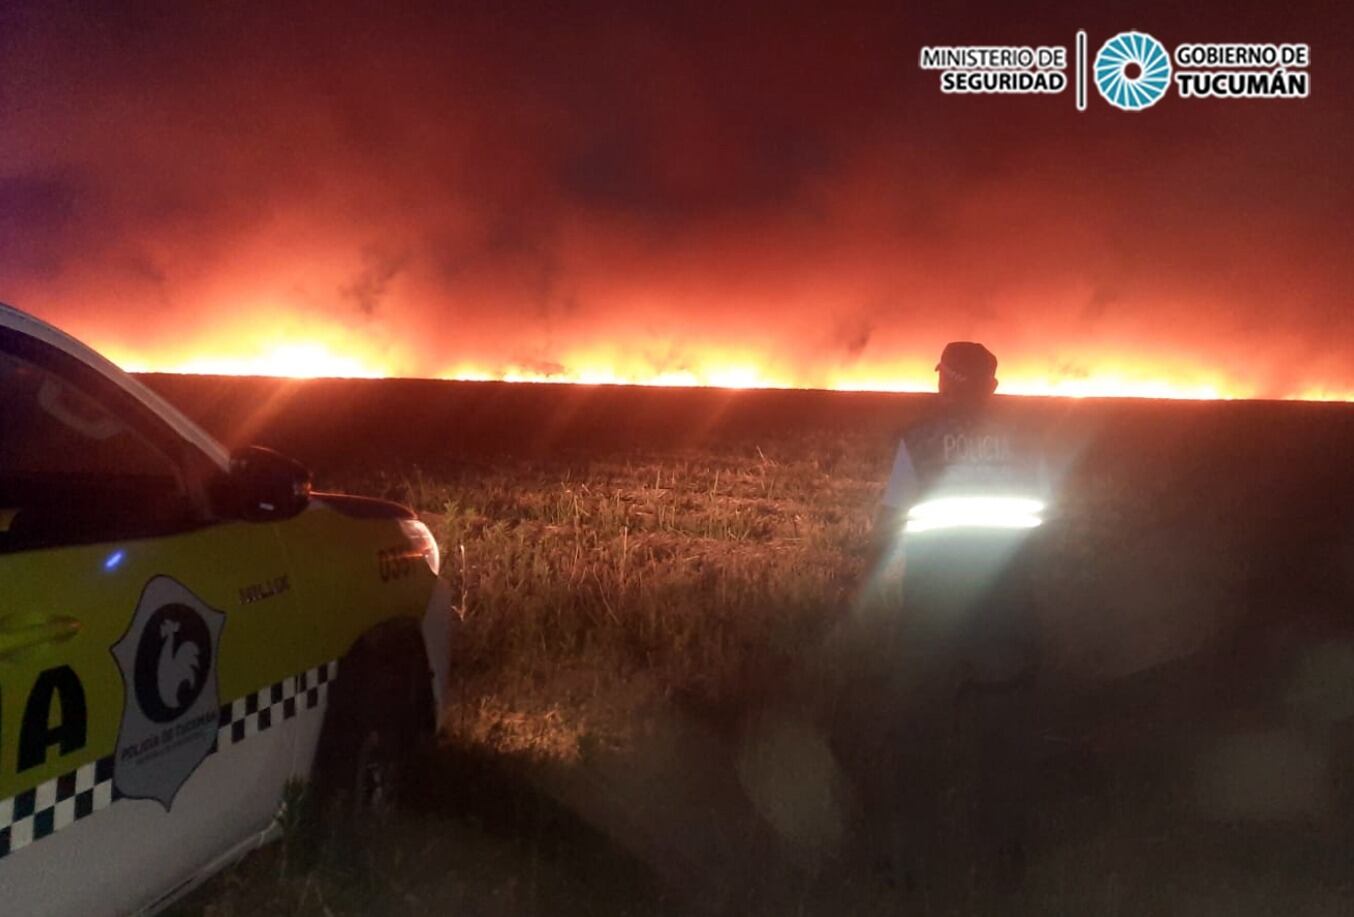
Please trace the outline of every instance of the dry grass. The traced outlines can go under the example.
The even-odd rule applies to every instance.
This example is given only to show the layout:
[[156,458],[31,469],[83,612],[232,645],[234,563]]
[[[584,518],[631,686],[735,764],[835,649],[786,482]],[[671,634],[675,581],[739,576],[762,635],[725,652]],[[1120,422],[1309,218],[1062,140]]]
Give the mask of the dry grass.
[[434,477],[418,472],[385,483],[384,491],[417,507],[439,535],[462,621],[456,649],[463,696],[446,724],[453,735],[516,753],[536,747],[552,756],[574,754],[583,739],[612,743],[633,727],[636,707],[675,696],[706,704],[745,703],[771,671],[791,665],[849,608],[862,568],[878,478],[863,461],[828,472],[814,458],[780,458],[765,449],[750,454],[593,462],[579,468],[526,465]]
[[[635,724],[634,709],[673,696],[712,706],[753,707],[803,665],[858,608],[872,521],[890,455],[877,439],[774,442],[716,454],[649,456],[550,464],[520,463],[431,474],[417,469],[373,480],[365,475],[348,483],[354,490],[375,489],[418,508],[440,538],[463,624],[457,643],[462,698],[447,724],[453,735],[516,753],[538,746],[551,757],[571,753],[585,737],[609,743]],[[1236,615],[1246,582],[1233,544],[1196,530],[1161,533],[1141,511],[1155,501],[1124,479],[1105,474],[1068,479],[1055,523],[1042,532],[1032,552],[1048,654],[1056,667],[1092,679],[1145,669],[1196,650]]]
[[[876,862],[892,851],[876,834],[885,818],[862,787],[895,778],[875,771],[899,760],[861,738],[873,714],[860,693],[871,636],[859,603],[869,529],[890,452],[884,440],[812,437],[706,453],[339,472],[325,486],[387,496],[415,506],[439,536],[461,619],[455,647],[456,692],[443,726],[449,748],[428,773],[436,797],[419,816],[381,827],[356,854],[330,836],[310,836],[302,846],[328,852],[285,870],[283,853],[257,855],[192,900],[215,913],[745,913],[895,913],[901,900],[920,913],[1006,912],[1016,906],[977,878],[967,849],[921,856],[943,880],[920,893]],[[1100,701],[1095,738],[1052,736],[1056,768],[1028,789],[1041,811],[1025,899],[1034,912],[1175,912],[1174,901],[1239,913],[1257,902],[1293,901],[1323,914],[1348,891],[1314,880],[1300,887],[1252,882],[1231,852],[1253,855],[1251,839],[1223,838],[1179,817],[1182,753],[1173,716],[1186,728],[1204,678],[1162,700],[1154,686]],[[1032,554],[1045,642],[1052,668],[1080,693],[1091,683],[1151,668],[1205,647],[1238,613],[1248,582],[1240,547],[1211,528],[1165,528],[1141,480],[1072,474],[1063,483],[1059,520],[1042,532]],[[974,795],[963,742],[927,746],[937,792],[949,800],[926,831],[972,842],[946,821]],[[1195,879],[1174,868],[1162,850],[1187,850],[1204,864]],[[1099,745],[1114,746],[1114,767],[1092,755]],[[636,861],[657,886],[628,879]],[[583,869],[567,850],[597,850]],[[465,761],[494,763],[466,779]]]

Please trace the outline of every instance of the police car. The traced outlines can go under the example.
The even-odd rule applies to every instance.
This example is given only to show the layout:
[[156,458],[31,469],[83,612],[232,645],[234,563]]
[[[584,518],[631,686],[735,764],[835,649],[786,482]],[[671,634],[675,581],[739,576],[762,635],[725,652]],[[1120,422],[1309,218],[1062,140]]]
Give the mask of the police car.
[[426,526],[404,507],[374,499],[315,493],[303,466],[257,446],[233,455],[158,396],[85,346],[26,314],[0,304],[0,901],[6,913],[122,913],[157,909],[275,833],[279,807],[289,781],[310,778],[355,807],[388,805],[412,745],[433,730],[448,673],[451,592],[439,573],[439,548]]

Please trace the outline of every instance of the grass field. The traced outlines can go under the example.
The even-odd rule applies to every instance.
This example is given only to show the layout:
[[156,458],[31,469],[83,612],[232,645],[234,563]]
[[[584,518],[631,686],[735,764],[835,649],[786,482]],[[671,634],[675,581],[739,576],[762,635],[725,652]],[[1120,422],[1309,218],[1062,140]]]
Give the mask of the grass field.
[[[867,600],[862,584],[873,511],[893,448],[893,428],[916,409],[916,400],[806,393],[689,394],[510,387],[393,388],[391,383],[280,383],[152,379],[221,436],[276,444],[312,463],[320,486],[388,497],[414,505],[437,532],[457,599],[456,692],[409,812],[359,832],[301,812],[282,843],[257,853],[192,896],[183,910],[216,913],[684,914],[689,913],[1347,913],[1354,900],[1349,868],[1354,696],[1350,486],[1333,460],[1354,446],[1352,412],[1299,406],[1008,406],[1042,427],[1064,457],[1057,517],[1035,537],[1028,554],[1045,663],[1037,688],[973,701],[926,693],[905,675],[926,654],[895,627],[896,607]],[[1011,884],[996,840],[1014,832],[1023,840],[1024,882]]]

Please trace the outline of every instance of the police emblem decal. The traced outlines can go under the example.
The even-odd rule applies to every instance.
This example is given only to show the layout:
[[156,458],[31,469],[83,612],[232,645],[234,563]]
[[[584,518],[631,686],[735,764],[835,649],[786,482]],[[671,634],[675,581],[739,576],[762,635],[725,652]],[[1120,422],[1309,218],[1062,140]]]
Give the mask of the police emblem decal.
[[114,787],[124,797],[156,799],[168,810],[181,787],[214,747],[219,717],[217,650],[226,615],[212,608],[171,577],[160,575],[148,581],[127,631],[111,649],[124,682],[124,709],[114,756]]

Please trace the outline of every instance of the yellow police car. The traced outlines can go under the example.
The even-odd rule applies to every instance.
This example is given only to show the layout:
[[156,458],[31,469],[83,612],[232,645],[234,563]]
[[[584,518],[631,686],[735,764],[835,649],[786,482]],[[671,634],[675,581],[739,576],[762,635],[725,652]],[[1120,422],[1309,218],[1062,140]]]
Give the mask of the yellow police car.
[[7,913],[122,913],[157,909],[270,835],[288,781],[323,776],[325,785],[358,806],[389,803],[411,745],[433,729],[447,677],[451,602],[434,537],[409,509],[383,501],[311,492],[309,474],[298,463],[257,447],[233,455],[157,395],[79,342],[22,312],[0,305],[0,907]]

